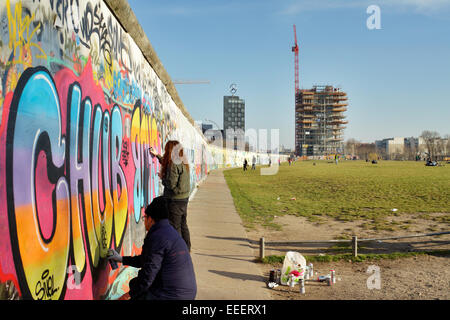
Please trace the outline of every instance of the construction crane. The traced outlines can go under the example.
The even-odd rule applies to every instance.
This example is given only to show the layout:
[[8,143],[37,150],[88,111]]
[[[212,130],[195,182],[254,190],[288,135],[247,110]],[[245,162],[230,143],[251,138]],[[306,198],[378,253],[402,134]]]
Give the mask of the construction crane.
[[299,93],[299,51],[299,47],[297,41],[296,28],[295,23],[293,26],[294,32],[295,46],[292,47],[292,52],[296,53],[295,54],[295,94]]
[[211,82],[208,80],[173,80],[173,83],[176,84],[208,84]]

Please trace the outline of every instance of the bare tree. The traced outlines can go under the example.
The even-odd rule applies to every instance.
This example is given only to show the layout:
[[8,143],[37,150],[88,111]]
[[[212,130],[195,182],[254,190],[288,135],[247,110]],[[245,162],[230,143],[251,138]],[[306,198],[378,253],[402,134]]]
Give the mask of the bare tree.
[[422,132],[421,137],[424,141],[426,149],[426,153],[429,159],[433,161],[434,160],[436,160],[438,153],[440,145],[439,141],[441,140],[440,135],[438,132],[426,130]]
[[408,142],[409,143],[405,143],[403,154],[404,154],[404,159],[407,160],[417,160],[418,157],[420,153],[419,148],[418,141],[416,145],[415,139],[411,138],[410,138]]
[[446,157],[450,157],[450,134],[448,134],[444,136],[444,139],[446,139],[444,155]]
[[406,160],[413,160],[415,158],[416,150],[415,146],[413,145],[405,145],[404,150],[404,156]]
[[377,158],[376,153],[376,148],[375,143],[363,143],[352,138],[348,140],[347,140],[345,144],[346,153],[353,155],[351,156],[356,156],[360,159],[367,159],[371,158],[370,154],[376,154],[374,155],[376,156],[372,155],[372,157]]
[[345,150],[346,154],[350,154],[353,156],[357,155],[356,154],[356,146],[361,143],[360,142],[353,138],[351,138],[347,140],[345,144]]
[[[375,143],[362,143],[357,146],[357,153],[360,158],[364,159],[373,160],[377,160],[375,159],[371,159],[374,157],[373,154],[376,154],[376,148]],[[371,155],[372,153],[372,157]]]

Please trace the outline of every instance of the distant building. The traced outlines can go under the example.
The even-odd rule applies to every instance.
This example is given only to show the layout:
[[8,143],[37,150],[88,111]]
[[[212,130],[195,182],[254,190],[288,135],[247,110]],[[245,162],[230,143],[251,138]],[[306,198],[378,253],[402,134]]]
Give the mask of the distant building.
[[421,158],[424,157],[425,151],[425,144],[422,138],[408,137],[407,138],[401,137],[393,137],[375,141],[375,144],[378,152],[386,159],[395,159],[399,160],[406,159],[412,160],[418,156]]
[[244,99],[240,99],[239,96],[224,96],[223,105],[223,126],[224,130],[231,129],[235,130],[240,129],[245,132],[245,103]]
[[279,154],[290,155],[294,153],[294,150],[293,150],[289,148],[287,148],[282,145],[280,148],[279,153]]
[[211,130],[213,129],[213,125],[211,124],[206,124],[202,123],[202,128],[201,126],[202,132],[204,135],[207,130]]
[[[227,134],[227,130],[233,129],[235,134],[236,133],[233,137],[233,148],[237,149],[240,144],[239,142],[245,144],[244,138],[245,130],[245,101],[238,96],[224,96],[223,103],[223,128],[225,135]],[[227,139],[226,135],[223,139]]]
[[409,138],[405,138],[405,148],[419,152],[423,152],[425,147],[425,144],[423,138],[419,137],[418,138],[412,137],[407,137]]
[[392,138],[389,138],[375,141],[376,146],[378,150],[387,155],[390,156],[396,153],[400,153],[399,154],[404,152],[405,142],[405,138],[403,137],[396,137]]
[[346,93],[332,86],[314,86],[312,89],[302,90],[296,94],[295,113],[295,153],[299,156],[323,156],[343,152],[343,130],[347,127],[343,126],[349,122],[345,120],[344,112],[347,111],[347,97]]

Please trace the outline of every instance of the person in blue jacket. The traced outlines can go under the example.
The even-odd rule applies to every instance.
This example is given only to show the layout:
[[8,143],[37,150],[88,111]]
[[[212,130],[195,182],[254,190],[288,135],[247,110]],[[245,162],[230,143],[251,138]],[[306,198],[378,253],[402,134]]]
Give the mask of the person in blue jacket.
[[185,241],[169,222],[168,217],[168,205],[167,200],[161,196],[153,199],[151,203],[145,210],[144,221],[147,232],[142,249],[141,255],[137,256],[121,256],[114,250],[110,250],[107,258],[123,264],[139,268],[138,276],[129,282],[130,291],[119,299],[124,300],[129,299],[136,300],[194,300],[197,292],[196,280],[193,265],[189,251]]

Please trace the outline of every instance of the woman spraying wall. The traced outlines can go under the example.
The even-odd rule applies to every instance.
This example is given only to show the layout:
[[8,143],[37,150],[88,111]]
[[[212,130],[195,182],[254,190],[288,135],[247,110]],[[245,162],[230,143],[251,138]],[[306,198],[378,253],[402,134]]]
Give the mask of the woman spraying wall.
[[163,196],[168,199],[169,215],[169,220],[172,225],[184,239],[190,251],[191,250],[190,235],[187,223],[187,209],[190,192],[190,180],[189,165],[182,146],[179,141],[171,140],[166,143],[163,156],[160,155],[154,152],[153,148],[149,148],[150,154],[158,159],[161,165],[161,169],[159,175],[162,181],[164,188]]

